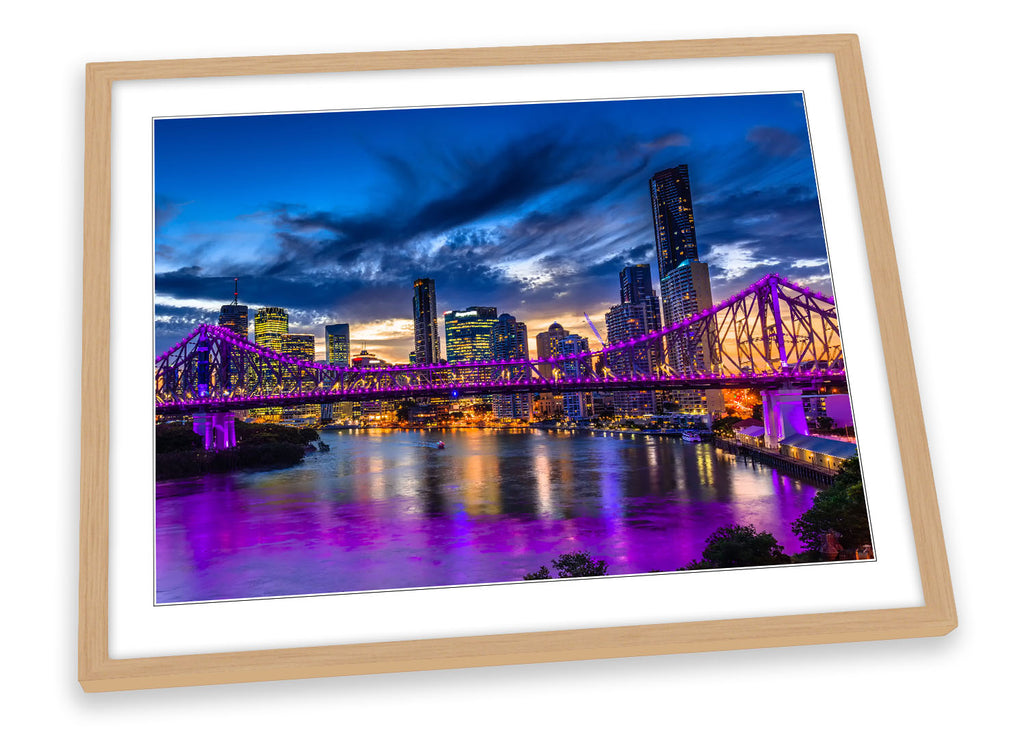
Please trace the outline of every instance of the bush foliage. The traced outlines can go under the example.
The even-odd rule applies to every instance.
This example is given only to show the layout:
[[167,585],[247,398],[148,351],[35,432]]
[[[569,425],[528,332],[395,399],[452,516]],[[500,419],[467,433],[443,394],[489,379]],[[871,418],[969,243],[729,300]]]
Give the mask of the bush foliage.
[[852,551],[861,546],[872,542],[858,458],[854,457],[843,464],[831,487],[817,493],[810,509],[794,522],[792,528],[794,533],[802,542],[806,551],[813,554],[824,553],[830,533],[845,551]]
[[[593,577],[606,575],[608,568],[608,562],[593,558],[589,553],[581,551],[562,554],[552,561],[552,565],[557,572],[559,578]],[[554,578],[547,566],[541,566],[540,570],[525,575],[523,580],[537,580]]]
[[720,527],[706,539],[706,547],[700,560],[693,561],[680,570],[693,570],[786,564],[792,561],[785,553],[772,533],[757,531],[753,525],[733,525]]

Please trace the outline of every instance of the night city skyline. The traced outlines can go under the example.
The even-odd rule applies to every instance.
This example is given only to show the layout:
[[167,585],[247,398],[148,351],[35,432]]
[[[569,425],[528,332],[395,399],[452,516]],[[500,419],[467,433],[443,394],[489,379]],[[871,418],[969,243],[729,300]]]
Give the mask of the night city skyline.
[[414,347],[413,282],[422,278],[436,281],[436,314],[485,304],[526,323],[531,355],[536,355],[535,335],[557,320],[570,332],[592,337],[582,315],[588,313],[603,333],[605,313],[620,301],[619,274],[624,267],[647,263],[657,269],[648,181],[656,172],[683,164],[689,167],[697,245],[717,299],[736,292],[770,270],[786,274],[811,289],[832,294],[801,94],[720,97],[156,120],[156,349],[159,354],[199,323],[216,323],[220,306],[232,302],[234,278],[239,277],[239,300],[251,313],[268,305],[288,311],[290,333],[313,333],[322,359],[325,324],[350,324],[352,356],[364,347],[391,362],[406,363]]

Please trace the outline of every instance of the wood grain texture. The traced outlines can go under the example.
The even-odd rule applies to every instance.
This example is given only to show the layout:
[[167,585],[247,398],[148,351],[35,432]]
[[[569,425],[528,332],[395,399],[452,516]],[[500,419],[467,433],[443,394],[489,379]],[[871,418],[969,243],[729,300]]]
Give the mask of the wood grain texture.
[[[858,42],[855,35],[810,36],[362,53],[97,63],[86,65],[86,121],[79,638],[79,681],[86,692],[575,660],[943,635],[956,627],[956,615],[914,367]],[[111,92],[117,80],[368,71],[372,70],[596,62],[823,53],[835,55],[877,310],[914,533],[925,606],[912,608],[591,629],[118,660],[108,656],[110,196]]]

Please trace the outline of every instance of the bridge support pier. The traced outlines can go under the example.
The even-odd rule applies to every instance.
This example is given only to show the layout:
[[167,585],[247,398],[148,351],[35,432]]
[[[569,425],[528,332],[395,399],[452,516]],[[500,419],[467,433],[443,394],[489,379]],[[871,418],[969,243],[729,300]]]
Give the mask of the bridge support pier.
[[203,437],[204,449],[208,451],[212,450],[217,451],[235,447],[237,444],[235,432],[235,418],[232,412],[217,412],[215,413],[201,413],[193,416],[193,431]]
[[793,434],[808,434],[808,427],[802,399],[803,393],[799,390],[780,389],[761,392],[763,403],[763,413],[765,432],[765,444],[768,449],[777,450],[782,439]]

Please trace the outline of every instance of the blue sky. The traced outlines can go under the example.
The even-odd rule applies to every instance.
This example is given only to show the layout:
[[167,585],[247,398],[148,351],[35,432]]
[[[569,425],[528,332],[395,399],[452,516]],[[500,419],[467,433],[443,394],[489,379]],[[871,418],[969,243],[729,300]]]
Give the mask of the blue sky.
[[648,180],[657,171],[680,163],[689,165],[700,260],[709,262],[716,301],[774,270],[820,292],[832,293],[801,95],[780,94],[174,119],[155,120],[156,350],[160,352],[201,322],[215,322],[220,305],[231,301],[234,276],[239,278],[240,301],[251,307],[278,306],[289,310],[291,332],[312,332],[322,344],[324,323],[350,322],[355,349],[364,346],[390,360],[404,361],[412,344],[412,281],[422,275],[436,279],[438,312],[475,305],[491,305],[526,322],[531,336],[556,320],[569,329],[591,337],[582,314],[587,311],[601,330],[604,312],[619,300],[617,274],[624,265],[649,262],[656,277]]

